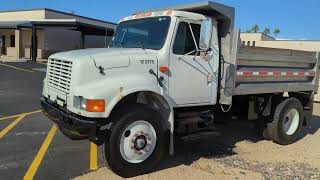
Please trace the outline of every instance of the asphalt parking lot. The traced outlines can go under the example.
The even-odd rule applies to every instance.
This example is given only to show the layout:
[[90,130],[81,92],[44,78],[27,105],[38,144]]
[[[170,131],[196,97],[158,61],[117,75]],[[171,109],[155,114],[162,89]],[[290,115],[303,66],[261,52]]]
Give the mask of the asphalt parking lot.
[[53,124],[49,119],[44,116],[40,110],[40,99],[42,88],[42,82],[45,75],[44,70],[45,72],[46,64],[28,62],[28,63],[0,63],[0,160],[0,179],[48,179],[68,179],[82,175],[98,168],[100,165],[97,158],[97,147],[86,141],[72,141],[65,137]]
[[[46,65],[37,63],[27,62],[29,63],[0,63],[0,180],[5,179],[70,179],[74,178],[83,180],[92,179],[121,179],[106,168],[99,154],[96,146],[86,140],[78,141],[71,141],[59,131],[49,119],[44,116],[40,110],[40,100],[42,85]],[[311,126],[305,129],[301,140],[289,146],[281,146],[271,142],[262,140],[257,137],[250,123],[238,122],[231,122],[219,128],[220,133],[206,136],[186,142],[175,141],[175,155],[166,160],[152,173],[137,177],[132,179],[152,179],[156,180],[169,179],[285,179],[320,179],[320,104],[315,104],[315,114]]]

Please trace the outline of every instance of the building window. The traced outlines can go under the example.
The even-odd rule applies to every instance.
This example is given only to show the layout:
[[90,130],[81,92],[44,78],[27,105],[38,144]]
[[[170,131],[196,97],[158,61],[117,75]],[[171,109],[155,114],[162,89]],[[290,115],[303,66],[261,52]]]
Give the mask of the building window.
[[242,41],[242,46],[245,46],[245,41]]
[[247,46],[250,46],[251,44],[251,42],[249,41],[247,41]]
[[256,44],[256,41],[253,41],[252,47],[253,46],[257,45]]
[[10,38],[10,47],[15,47],[15,35],[11,35]]
[[[189,27],[189,24],[185,22],[181,22],[179,25],[176,35],[175,41],[173,47],[173,52],[174,54],[183,55],[189,53],[191,54],[188,55],[195,55],[196,53],[196,47],[193,39],[192,34]],[[194,34],[197,45],[199,46],[200,32],[201,25],[200,24],[196,24],[190,23],[192,30]],[[194,51],[195,52],[191,53],[190,52]]]

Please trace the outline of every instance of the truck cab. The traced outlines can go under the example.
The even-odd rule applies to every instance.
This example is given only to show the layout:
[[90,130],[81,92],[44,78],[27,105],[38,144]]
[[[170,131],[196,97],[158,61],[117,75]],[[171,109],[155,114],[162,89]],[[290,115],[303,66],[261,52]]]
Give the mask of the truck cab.
[[[290,52],[285,56],[274,55],[275,50],[261,49],[239,49],[239,31],[234,29],[234,8],[208,1],[200,3],[138,13],[121,19],[108,48],[88,49],[57,53],[49,57],[47,71],[43,84],[41,103],[44,113],[55,122],[63,133],[72,139],[87,139],[99,145],[104,144],[105,158],[111,170],[124,177],[128,177],[148,172],[168,154],[174,154],[173,137],[186,129],[185,125],[189,123],[204,123],[200,126],[211,126],[214,118],[213,112],[218,106],[224,112],[228,112],[233,104],[237,111],[263,120],[261,128],[265,131],[269,122],[271,130],[279,130],[278,125],[283,127],[281,137],[273,137],[274,141],[280,144],[289,144],[297,140],[298,132],[303,123],[305,109],[312,112],[313,93],[317,86],[319,55],[315,58],[312,53],[303,63],[299,57],[291,56],[301,53],[305,56],[306,52]],[[290,113],[276,122],[264,121],[282,115],[282,111]],[[292,98],[283,101],[282,93],[291,91]],[[191,119],[189,114],[195,114],[201,118]],[[282,72],[289,69],[293,71],[288,73]],[[262,54],[271,51],[271,55]],[[283,121],[286,126],[280,125]],[[273,113],[274,108],[278,114]]]
[[[159,114],[162,120],[164,135],[172,134],[174,129],[173,114],[174,107],[213,105],[217,102],[219,59],[219,51],[217,22],[212,18],[196,13],[173,10],[141,13],[121,19],[108,48],[102,49],[89,49],[58,53],[49,57],[47,74],[44,81],[43,90],[42,106],[48,116],[56,122],[64,134],[73,139],[80,139],[87,138],[98,143],[101,128],[105,128],[114,119],[113,115],[138,104],[152,104],[147,110],[161,109]],[[142,157],[130,157],[136,160]]]

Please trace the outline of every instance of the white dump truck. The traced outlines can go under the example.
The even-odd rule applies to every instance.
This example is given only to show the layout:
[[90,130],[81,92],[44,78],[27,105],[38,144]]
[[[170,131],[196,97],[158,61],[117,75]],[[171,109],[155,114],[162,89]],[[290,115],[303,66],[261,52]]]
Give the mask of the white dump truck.
[[279,49],[241,46],[239,31],[234,28],[235,8],[212,2],[204,2],[136,13],[131,16],[121,19],[108,48],[78,50],[58,53],[49,57],[46,77],[43,84],[43,95],[41,102],[44,113],[55,122],[63,133],[72,139],[86,139],[103,146],[106,162],[114,172],[124,177],[128,177],[148,172],[169,154],[174,155],[174,137],[185,137],[212,130],[216,118],[220,118],[226,121],[246,119],[255,122],[256,131],[263,137],[282,145],[290,144],[298,140],[304,126],[307,126],[312,115],[313,97],[318,88],[319,76],[319,53],[298,51],[286,49]]

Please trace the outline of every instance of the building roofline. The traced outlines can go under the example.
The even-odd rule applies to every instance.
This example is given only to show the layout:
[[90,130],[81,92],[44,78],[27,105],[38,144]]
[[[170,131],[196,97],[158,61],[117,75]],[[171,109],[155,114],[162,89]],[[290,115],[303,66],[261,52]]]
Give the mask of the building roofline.
[[29,11],[33,11],[42,10],[54,12],[67,15],[73,16],[81,18],[83,18],[87,19],[101,22],[105,23],[114,24],[112,25],[117,25],[117,23],[111,22],[89,17],[79,15],[66,12],[61,11],[48,8],[35,8],[33,9],[25,9],[9,10],[0,10],[0,13],[13,12]]

